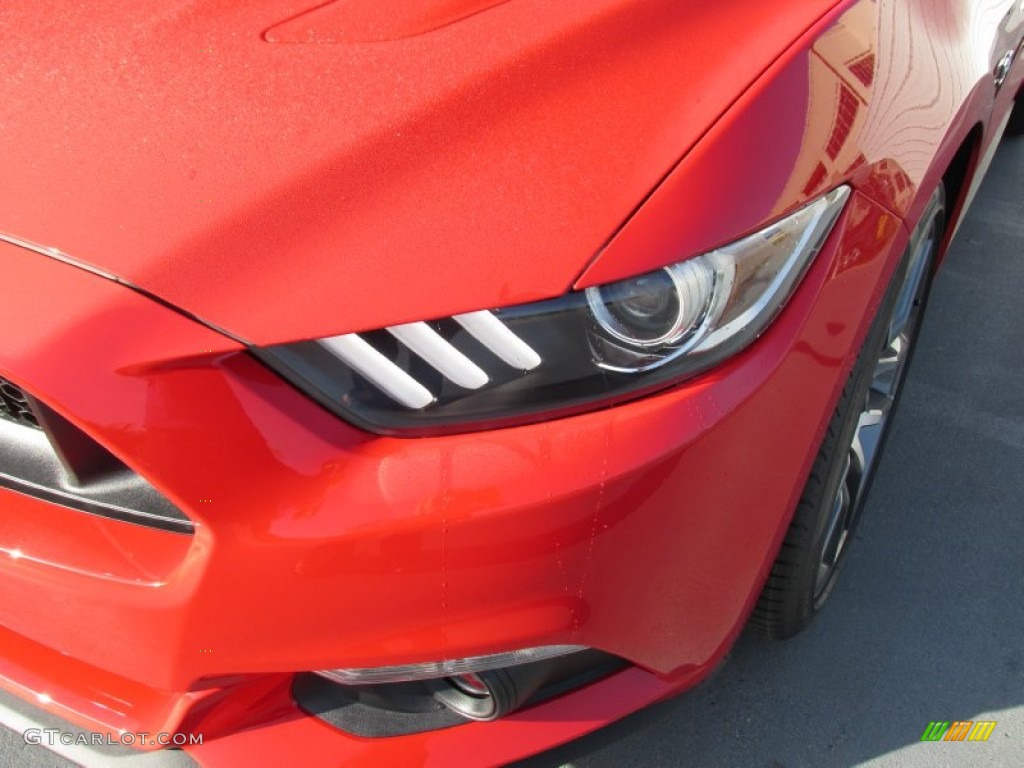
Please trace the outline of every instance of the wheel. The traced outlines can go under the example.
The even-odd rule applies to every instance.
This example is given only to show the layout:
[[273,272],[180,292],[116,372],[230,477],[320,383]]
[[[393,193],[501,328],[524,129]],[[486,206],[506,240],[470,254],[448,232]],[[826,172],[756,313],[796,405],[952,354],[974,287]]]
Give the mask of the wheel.
[[832,417],[789,528],[750,620],[753,630],[778,639],[789,637],[806,627],[827,600],[846,557],[876,469],[910,359],[930,285],[932,269],[944,226],[945,195],[941,183],[929,201],[894,275]]

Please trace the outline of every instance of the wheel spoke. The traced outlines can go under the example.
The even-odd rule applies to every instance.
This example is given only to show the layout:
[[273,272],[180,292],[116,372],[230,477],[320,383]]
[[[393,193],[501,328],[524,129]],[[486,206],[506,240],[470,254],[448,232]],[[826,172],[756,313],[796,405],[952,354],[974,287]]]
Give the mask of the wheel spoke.
[[838,561],[843,548],[846,542],[847,530],[846,524],[849,517],[850,497],[845,483],[841,483],[836,495],[833,500],[824,537],[824,546],[816,577],[815,592],[816,596],[824,589]]
[[886,395],[894,394],[896,387],[901,376],[909,347],[909,335],[900,332],[883,351],[876,364],[871,384],[871,389]]
[[862,414],[862,423],[858,426],[854,440],[851,446],[852,464],[852,469],[856,471],[856,475],[848,477],[854,504],[860,501],[865,485],[874,467],[885,423],[885,418],[881,413]]

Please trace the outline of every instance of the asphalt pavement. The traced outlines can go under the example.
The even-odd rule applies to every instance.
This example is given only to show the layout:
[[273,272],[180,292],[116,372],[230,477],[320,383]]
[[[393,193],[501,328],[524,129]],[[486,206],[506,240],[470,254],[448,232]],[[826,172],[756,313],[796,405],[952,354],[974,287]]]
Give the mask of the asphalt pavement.
[[[632,766],[738,766],[756,768],[851,766],[931,768],[946,766],[999,767],[1024,765],[1024,475],[1024,176],[1024,137],[1005,141],[936,281],[906,389],[856,543],[828,607],[805,633],[781,644],[743,635],[719,673],[700,687],[524,764],[533,768],[628,768]],[[987,743],[921,743],[922,731],[934,720],[994,720],[997,724]],[[52,766],[69,764],[41,747],[26,745],[20,733],[0,728],[0,766]],[[179,763],[181,757],[150,755],[141,761],[113,759],[113,765]]]

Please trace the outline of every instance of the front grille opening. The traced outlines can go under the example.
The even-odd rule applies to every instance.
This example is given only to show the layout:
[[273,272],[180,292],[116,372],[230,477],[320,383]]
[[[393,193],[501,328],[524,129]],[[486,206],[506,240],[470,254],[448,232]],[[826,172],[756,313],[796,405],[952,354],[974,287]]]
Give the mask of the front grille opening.
[[19,424],[39,429],[41,428],[37,418],[31,408],[25,393],[18,387],[7,379],[0,378],[0,418]]
[[193,522],[148,482],[75,425],[11,381],[0,377],[0,486],[63,506],[112,518],[181,533],[192,533]]

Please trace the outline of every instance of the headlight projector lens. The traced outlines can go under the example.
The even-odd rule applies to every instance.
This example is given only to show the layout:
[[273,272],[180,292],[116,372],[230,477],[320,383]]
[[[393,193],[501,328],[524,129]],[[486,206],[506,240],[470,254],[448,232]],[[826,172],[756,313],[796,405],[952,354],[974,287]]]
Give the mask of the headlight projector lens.
[[633,278],[586,290],[587,302],[594,319],[607,334],[627,344],[643,347],[677,344],[683,341],[701,326],[711,302],[714,286],[714,273],[701,261],[689,260]]

